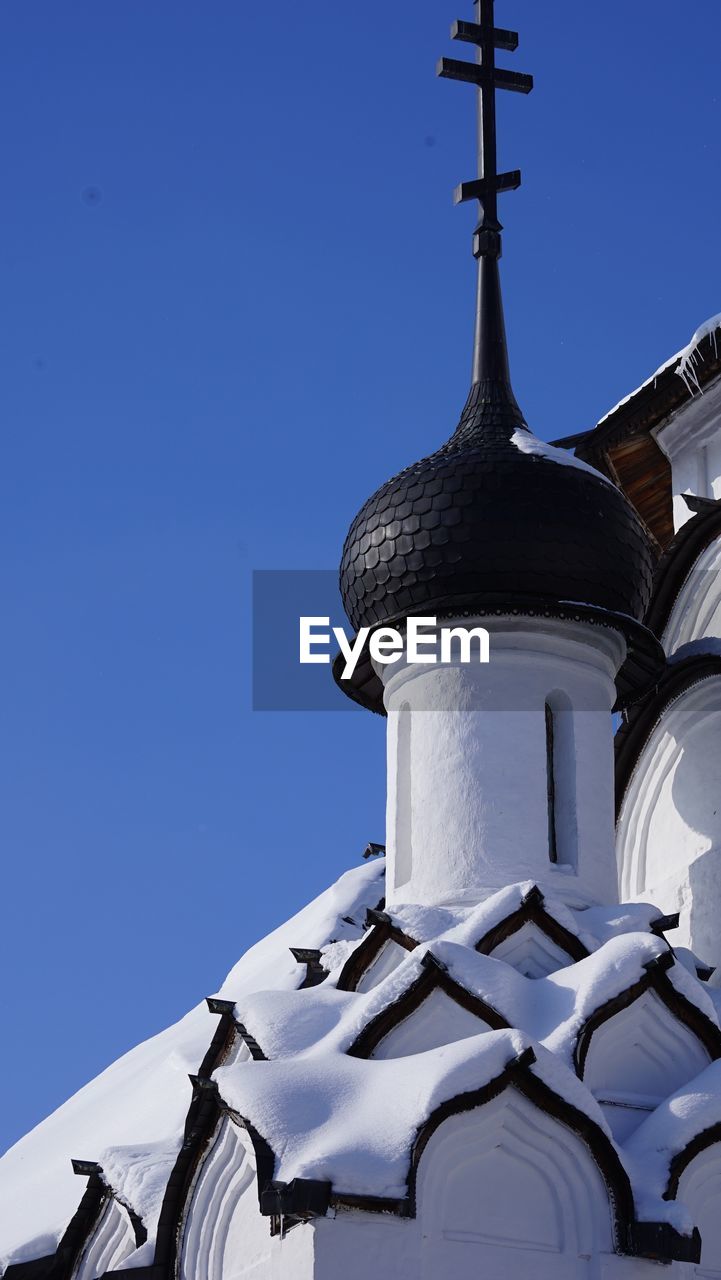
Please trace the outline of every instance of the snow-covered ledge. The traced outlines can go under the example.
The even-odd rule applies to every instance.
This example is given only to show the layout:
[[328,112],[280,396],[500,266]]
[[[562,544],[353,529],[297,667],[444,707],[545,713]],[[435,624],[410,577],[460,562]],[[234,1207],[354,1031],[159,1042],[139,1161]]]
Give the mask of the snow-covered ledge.
[[682,495],[687,494],[713,499],[721,499],[721,377],[695,395],[665,423],[653,432],[658,444],[671,463],[674,518],[676,531],[692,517]]
[[444,625],[485,626],[490,633],[490,663],[409,665],[404,657],[396,664],[379,668],[388,715],[387,894],[388,903],[432,904],[478,901],[512,881],[532,880],[572,905],[618,901],[614,840],[614,795],[611,709],[615,700],[614,677],[625,655],[625,640],[610,628],[560,620],[506,617],[444,621]]

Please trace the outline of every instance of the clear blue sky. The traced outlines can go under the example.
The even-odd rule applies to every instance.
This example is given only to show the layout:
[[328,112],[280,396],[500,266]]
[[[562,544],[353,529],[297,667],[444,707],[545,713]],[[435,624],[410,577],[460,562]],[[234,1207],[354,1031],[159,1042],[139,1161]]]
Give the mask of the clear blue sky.
[[[267,0],[5,0],[0,17],[1,192],[0,289],[2,755],[0,789],[3,876],[1,1148],[11,1142],[114,1058],[214,990],[243,949],[355,862],[368,839],[383,839],[384,726],[364,714],[255,714],[250,710],[249,591],[252,568],[333,568],[349,521],[374,486],[448,436],[467,392],[473,303],[472,211],[452,209],[452,186],[474,175],[473,90],[433,78],[453,18],[473,16],[469,0],[268,5]],[[536,76],[535,94],[502,102],[501,165],[523,168],[523,190],[504,198],[506,298],[516,392],[532,426],[546,439],[587,428],[721,307],[719,255],[721,9],[717,0],[605,2],[498,0],[498,22],[521,29],[521,50],[506,63]]]

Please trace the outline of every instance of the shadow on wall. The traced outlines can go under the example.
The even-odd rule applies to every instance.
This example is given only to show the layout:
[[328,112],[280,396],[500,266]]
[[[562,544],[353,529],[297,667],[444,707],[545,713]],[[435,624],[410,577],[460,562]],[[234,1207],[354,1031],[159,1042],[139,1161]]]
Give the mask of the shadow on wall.
[[699,730],[689,736],[681,748],[671,787],[671,799],[678,818],[687,830],[686,843],[688,857],[687,882],[681,893],[681,907],[686,919],[689,937],[694,950],[702,961],[721,967],[721,932],[718,925],[721,912],[721,711],[717,711],[705,720]]

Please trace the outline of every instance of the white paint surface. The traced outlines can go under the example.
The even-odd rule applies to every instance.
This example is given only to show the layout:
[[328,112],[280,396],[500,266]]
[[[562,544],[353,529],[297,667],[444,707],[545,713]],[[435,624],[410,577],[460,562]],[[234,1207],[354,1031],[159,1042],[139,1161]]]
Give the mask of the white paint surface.
[[621,808],[616,836],[623,897],[652,898],[664,912],[681,912],[681,923],[673,941],[686,946],[710,964],[721,965],[721,936],[718,926],[721,886],[721,676],[710,676],[688,690],[666,709],[639,758]]
[[674,522],[677,531],[694,515],[683,499],[684,494],[714,499],[721,498],[721,378],[716,378],[711,384],[695,395],[653,433],[659,445],[671,463]]
[[[613,901],[617,895],[613,847],[612,706],[615,700],[614,677],[624,655],[624,640],[609,628],[557,620],[484,619],[492,635],[490,664],[417,666],[404,664],[382,670],[388,719],[387,902],[448,903],[478,900],[514,880],[532,878],[555,895],[572,902]],[[552,697],[561,697],[571,708],[575,754],[559,780],[559,804],[570,830],[564,844],[577,854],[576,866],[553,866],[549,854],[545,705]]]

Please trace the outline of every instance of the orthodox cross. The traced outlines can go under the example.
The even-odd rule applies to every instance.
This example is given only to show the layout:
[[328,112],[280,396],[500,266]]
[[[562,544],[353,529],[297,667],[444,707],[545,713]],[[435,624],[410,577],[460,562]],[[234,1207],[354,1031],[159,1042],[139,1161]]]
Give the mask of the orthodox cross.
[[474,235],[474,253],[476,257],[501,257],[501,225],[498,219],[497,198],[499,192],[517,189],[521,182],[520,170],[498,174],[496,132],[496,89],[503,89],[527,94],[534,88],[531,76],[496,68],[496,49],[515,51],[518,46],[518,33],[495,27],[494,10],[495,0],[475,0],[477,22],[456,21],[450,31],[453,39],[477,45],[477,63],[471,63],[443,57],[438,64],[438,73],[441,77],[470,83],[478,87],[478,179],[461,184],[453,194],[456,204],[477,198],[480,205],[480,219]]

